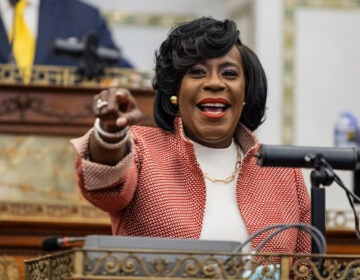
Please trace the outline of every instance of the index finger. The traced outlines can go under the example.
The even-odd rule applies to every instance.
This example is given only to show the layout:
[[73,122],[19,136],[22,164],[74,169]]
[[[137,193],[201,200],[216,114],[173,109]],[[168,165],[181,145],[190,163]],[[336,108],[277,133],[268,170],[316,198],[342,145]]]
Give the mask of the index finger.
[[130,126],[136,124],[140,121],[142,117],[142,113],[141,112],[138,108],[134,108],[134,109],[128,112],[124,113],[123,112],[120,116],[116,121],[116,125],[119,127]]
[[130,111],[132,109],[137,107],[137,104],[135,99],[132,95],[129,90],[125,89],[120,89],[116,91],[115,96],[117,102],[119,106],[119,108],[118,108],[122,113]]

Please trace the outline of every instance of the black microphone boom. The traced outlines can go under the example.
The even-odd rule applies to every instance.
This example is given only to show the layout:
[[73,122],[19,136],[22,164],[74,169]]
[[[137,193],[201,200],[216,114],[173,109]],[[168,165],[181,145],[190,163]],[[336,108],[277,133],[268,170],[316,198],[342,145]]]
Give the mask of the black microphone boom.
[[52,236],[52,237],[45,238],[42,243],[42,249],[45,251],[53,251],[66,247],[70,247],[72,243],[81,242],[82,242],[86,239],[83,237],[65,237],[61,238],[56,236]]
[[257,158],[256,164],[260,166],[287,167],[310,168],[314,168],[314,160],[317,155],[321,155],[330,165],[333,169],[348,170],[355,170],[360,168],[360,151],[354,147],[314,147],[282,145],[261,145],[255,157]]
[[98,35],[94,34],[90,34],[85,37],[84,42],[78,42],[77,40],[67,39],[69,40],[59,39],[55,39],[54,44],[54,48],[55,54],[63,55],[67,55],[76,58],[80,59],[80,66],[77,72],[82,78],[86,77],[88,79],[99,78],[105,74],[105,67],[109,66],[113,66],[117,65],[120,60],[121,56],[120,51],[116,49],[110,49],[99,46],[99,40]]
[[[65,39],[57,38],[54,41],[54,45],[53,45],[55,53],[58,54],[67,54],[74,57],[80,57],[82,56],[84,52],[86,47],[86,43],[69,40]],[[108,61],[112,63],[116,63],[121,57],[121,52],[115,49],[106,48],[100,46],[95,48],[95,55],[100,59]]]

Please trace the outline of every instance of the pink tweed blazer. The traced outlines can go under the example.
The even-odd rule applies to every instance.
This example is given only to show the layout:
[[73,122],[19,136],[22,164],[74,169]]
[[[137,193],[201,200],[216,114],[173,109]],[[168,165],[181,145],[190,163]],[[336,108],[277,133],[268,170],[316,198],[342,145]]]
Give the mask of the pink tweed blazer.
[[[175,123],[176,133],[166,132],[159,128],[151,127],[131,126],[131,152],[115,166],[102,165],[86,160],[89,137],[91,130],[81,138],[73,139],[72,143],[77,151],[76,167],[79,186],[85,198],[94,205],[110,215],[113,235],[144,236],[198,239],[202,228],[206,194],[205,180],[195,157],[193,145],[184,136],[181,120],[177,119]],[[237,183],[237,200],[239,209],[250,235],[268,226],[279,223],[310,223],[310,200],[300,169],[288,168],[258,167],[254,155],[260,145],[252,134],[244,126],[239,126],[236,133],[236,139],[245,154],[241,167]],[[267,243],[261,252],[311,253],[310,237],[302,231],[292,229],[278,235]],[[252,241],[253,249],[268,235],[262,235]]]

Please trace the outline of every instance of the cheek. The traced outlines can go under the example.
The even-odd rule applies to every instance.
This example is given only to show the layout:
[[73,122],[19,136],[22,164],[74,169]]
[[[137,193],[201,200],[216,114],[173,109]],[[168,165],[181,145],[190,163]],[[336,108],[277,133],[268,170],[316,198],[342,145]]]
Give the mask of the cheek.
[[236,102],[238,105],[237,107],[236,105],[236,110],[238,115],[241,116],[244,109],[244,106],[246,106],[246,104],[244,104],[245,100],[245,96],[244,92],[242,93],[238,96],[238,98]]
[[187,95],[186,92],[187,92],[186,87],[184,84],[185,83],[182,83],[179,89],[178,93],[178,97],[179,109],[183,105]]
[[178,95],[179,109],[184,108],[191,106],[195,101],[196,94],[193,94],[194,91],[193,91],[187,87],[182,86],[180,90]]
[[244,106],[245,98],[245,86],[243,83],[241,86],[241,91],[239,95],[239,103],[242,105],[240,106]]

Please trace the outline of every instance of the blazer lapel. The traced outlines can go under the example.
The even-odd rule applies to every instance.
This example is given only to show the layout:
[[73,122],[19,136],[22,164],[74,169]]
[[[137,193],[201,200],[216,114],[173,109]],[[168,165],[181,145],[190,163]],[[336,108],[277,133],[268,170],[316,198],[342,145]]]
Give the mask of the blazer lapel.
[[0,16],[0,18],[0,59],[0,63],[7,63],[9,62],[10,54],[10,44],[8,40],[7,32],[6,31],[2,20]]
[[60,19],[59,7],[58,7],[63,0],[41,0],[40,3],[39,17],[38,32],[37,44],[35,58],[35,64],[40,64],[38,65],[46,64],[46,57],[53,52],[52,48],[55,37],[56,32],[55,32]]

